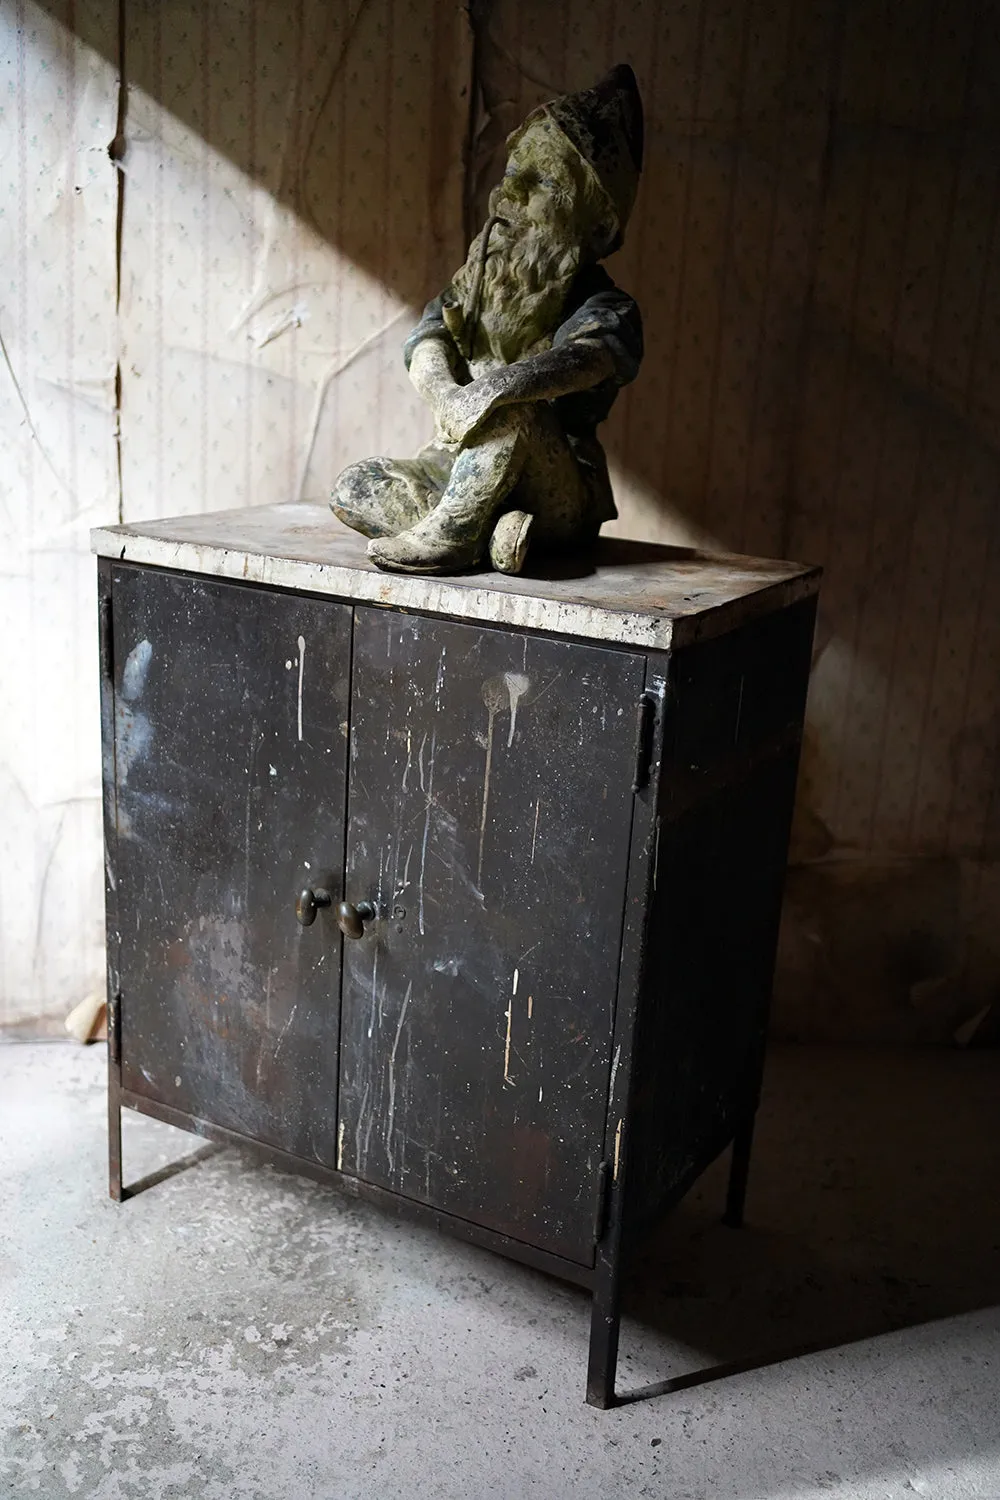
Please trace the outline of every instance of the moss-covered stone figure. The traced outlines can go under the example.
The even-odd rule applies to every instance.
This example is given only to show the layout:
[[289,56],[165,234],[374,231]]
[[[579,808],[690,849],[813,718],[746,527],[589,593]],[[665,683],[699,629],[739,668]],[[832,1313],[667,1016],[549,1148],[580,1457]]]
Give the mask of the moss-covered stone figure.
[[370,538],[368,554],[381,569],[441,574],[486,565],[511,574],[521,571],[528,549],[567,549],[594,540],[602,523],[616,515],[604,452],[595,434],[621,387],[635,377],[643,353],[639,309],[597,263],[620,245],[638,184],[643,144],[642,106],[632,68],[620,64],[594,87],[541,105],[509,138],[506,173],[489,198],[489,218],[448,287],[428,305],[403,351],[411,381],[434,413],[436,437],[412,459],[371,458],[348,467],[337,480],[330,505],[342,521]]

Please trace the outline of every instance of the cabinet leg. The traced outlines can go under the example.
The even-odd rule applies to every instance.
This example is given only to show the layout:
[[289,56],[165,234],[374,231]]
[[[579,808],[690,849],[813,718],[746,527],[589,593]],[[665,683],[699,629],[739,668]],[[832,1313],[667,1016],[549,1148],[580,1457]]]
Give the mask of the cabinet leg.
[[615,1406],[615,1383],[618,1355],[620,1324],[620,1279],[617,1263],[602,1263],[599,1257],[593,1292],[586,1401],[592,1406],[605,1410]]
[[743,1225],[745,1204],[755,1119],[753,1113],[737,1131],[733,1143],[724,1222],[728,1227],[739,1228]]
[[123,1201],[124,1195],[122,1183],[122,1135],[119,1067],[113,1062],[109,1062],[108,1087],[108,1135],[109,1157],[109,1193],[112,1200],[119,1202]]

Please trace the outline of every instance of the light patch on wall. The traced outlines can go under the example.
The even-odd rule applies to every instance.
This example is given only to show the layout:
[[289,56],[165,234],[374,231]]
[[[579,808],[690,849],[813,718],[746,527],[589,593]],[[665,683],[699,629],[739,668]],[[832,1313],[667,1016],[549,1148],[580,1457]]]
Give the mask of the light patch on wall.
[[0,745],[0,1020],[11,1022],[47,1011],[65,1012],[99,984],[103,955],[96,605],[88,527],[118,516],[114,402],[116,343],[114,326],[116,181],[106,147],[115,130],[117,83],[112,63],[117,37],[117,7],[100,3],[89,6],[82,40],[60,24],[60,6],[44,9],[27,1],[0,7],[0,159],[3,163],[4,211],[0,216],[0,451],[0,509],[4,538],[3,576],[0,582],[0,701],[4,706]]

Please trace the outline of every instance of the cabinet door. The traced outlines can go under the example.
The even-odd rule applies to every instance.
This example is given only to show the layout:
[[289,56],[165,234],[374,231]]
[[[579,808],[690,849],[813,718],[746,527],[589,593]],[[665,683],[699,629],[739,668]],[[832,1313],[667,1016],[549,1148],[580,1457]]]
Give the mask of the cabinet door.
[[343,859],[347,704],[351,610],[340,604],[123,565],[113,571],[117,847],[109,852],[119,909],[123,1087],[300,1156],[334,1165],[340,938],[331,911],[321,911],[313,925],[300,928],[293,904],[302,887],[329,885],[338,900]]
[[350,809],[346,887],[349,901],[374,900],[388,913],[345,947],[342,1017],[340,1156],[343,1171],[585,1264],[592,1262],[596,1189],[602,1152],[631,819],[636,704],[643,685],[644,661],[635,655],[452,623],[357,609],[353,658]]

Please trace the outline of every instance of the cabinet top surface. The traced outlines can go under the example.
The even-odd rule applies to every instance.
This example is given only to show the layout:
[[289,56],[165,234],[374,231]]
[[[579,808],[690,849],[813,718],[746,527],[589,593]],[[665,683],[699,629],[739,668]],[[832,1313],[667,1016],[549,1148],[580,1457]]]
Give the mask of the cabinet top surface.
[[365,540],[339,523],[325,504],[294,502],[95,529],[91,534],[93,552],[108,558],[337,597],[341,599],[599,640],[643,648],[664,649],[725,631],[817,591],[820,570],[789,562],[702,553],[691,549],[604,537],[586,557],[549,559],[517,577],[488,572],[435,577],[381,572],[368,561]]

